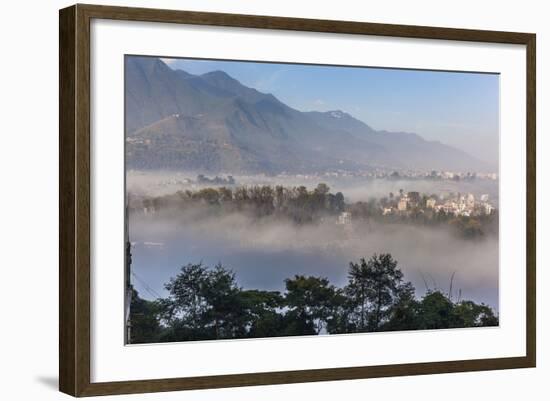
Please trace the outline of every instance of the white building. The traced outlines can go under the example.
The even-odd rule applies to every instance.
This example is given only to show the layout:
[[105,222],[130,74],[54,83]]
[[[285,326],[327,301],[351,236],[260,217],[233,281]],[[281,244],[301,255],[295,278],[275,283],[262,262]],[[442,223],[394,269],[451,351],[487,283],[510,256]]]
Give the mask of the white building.
[[407,210],[408,198],[406,197],[402,197],[399,201],[397,207],[399,211],[405,211]]
[[475,196],[473,194],[469,193],[466,198],[466,204],[468,208],[473,208],[475,204]]
[[352,218],[352,216],[350,212],[342,212],[338,217],[337,224],[343,225],[347,225],[351,224]]

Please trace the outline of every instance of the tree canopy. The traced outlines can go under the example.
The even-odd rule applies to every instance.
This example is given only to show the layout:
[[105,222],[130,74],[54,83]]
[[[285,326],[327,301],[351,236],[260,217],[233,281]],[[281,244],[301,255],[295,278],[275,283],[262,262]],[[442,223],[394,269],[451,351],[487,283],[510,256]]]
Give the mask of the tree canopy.
[[454,302],[449,295],[437,290],[430,290],[419,299],[415,298],[415,290],[411,282],[406,282],[396,260],[389,254],[376,254],[367,260],[363,258],[349,265],[347,285],[341,288],[332,285],[327,278],[298,275],[285,280],[285,292],[240,288],[232,271],[219,264],[211,268],[200,263],[184,265],[177,275],[164,285],[168,295],[153,301],[142,299],[134,289],[130,309],[131,343],[169,342],[178,341],[347,333],[494,326],[499,324],[498,316],[489,306],[468,300]]

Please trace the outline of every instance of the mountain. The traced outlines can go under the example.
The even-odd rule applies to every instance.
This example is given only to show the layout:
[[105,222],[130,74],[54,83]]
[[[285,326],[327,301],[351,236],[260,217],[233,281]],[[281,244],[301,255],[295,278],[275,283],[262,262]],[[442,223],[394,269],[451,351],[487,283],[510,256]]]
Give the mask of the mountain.
[[474,170],[481,171],[490,168],[486,164],[474,158],[465,152],[450,146],[445,145],[438,141],[427,141],[417,134],[402,132],[374,131],[370,126],[346,113],[339,110],[325,112],[307,112],[311,117],[320,124],[334,130],[342,130],[348,132],[357,137],[388,150],[377,162],[384,165],[400,168],[406,168],[430,170]]
[[216,71],[196,76],[181,70],[173,70],[156,57],[126,57],[125,67],[126,91],[126,149],[127,163],[130,168],[151,169],[185,169],[194,171],[240,173],[317,172],[335,169],[359,170],[374,166],[393,168],[466,170],[479,170],[484,168],[482,163],[461,151],[437,142],[426,141],[416,134],[377,131],[343,111],[319,112],[301,112],[286,105],[273,96],[245,86],[224,72]]

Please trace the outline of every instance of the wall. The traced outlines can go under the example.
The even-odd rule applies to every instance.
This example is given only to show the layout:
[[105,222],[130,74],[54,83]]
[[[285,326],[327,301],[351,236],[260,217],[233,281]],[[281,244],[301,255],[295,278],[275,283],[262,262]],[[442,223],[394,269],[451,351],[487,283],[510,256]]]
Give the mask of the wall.
[[[3,109],[0,153],[1,189],[0,204],[1,282],[2,328],[0,332],[0,365],[2,376],[0,391],[4,399],[30,399],[53,400],[67,397],[57,392],[57,58],[57,9],[72,4],[66,0],[11,2],[3,4],[1,29],[2,49],[0,88]],[[548,85],[550,27],[547,23],[544,2],[527,0],[521,2],[489,1],[464,1],[459,2],[423,1],[365,2],[341,0],[337,2],[257,1],[234,0],[230,2],[200,0],[120,1],[116,5],[121,5],[288,16],[518,31],[536,32],[538,36],[538,178],[539,219],[538,224],[538,269],[539,363],[536,369],[307,384],[133,396],[125,399],[156,400],[219,400],[230,401],[295,399],[305,397],[319,401],[347,397],[402,399],[414,400],[521,399],[543,400],[548,386],[542,380],[550,374],[550,350],[544,340],[550,320],[547,313],[550,297],[542,291],[542,284],[548,278],[544,268],[550,261],[550,253],[542,247],[548,239],[549,214],[542,200],[550,195],[548,180],[544,183],[543,171],[549,169],[550,162],[542,156],[549,151],[548,118],[542,112],[550,107]]]

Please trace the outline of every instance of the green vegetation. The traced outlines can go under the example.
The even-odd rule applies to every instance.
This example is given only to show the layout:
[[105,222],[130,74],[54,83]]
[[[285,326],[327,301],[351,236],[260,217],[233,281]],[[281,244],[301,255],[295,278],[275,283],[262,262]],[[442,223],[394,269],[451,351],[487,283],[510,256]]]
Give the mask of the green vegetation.
[[390,254],[373,255],[369,260],[362,259],[357,263],[350,263],[347,286],[338,289],[325,278],[298,275],[285,280],[285,291],[244,290],[237,285],[234,273],[219,264],[212,269],[200,263],[183,266],[178,275],[165,284],[169,296],[151,301],[143,300],[134,289],[130,309],[131,343],[142,343],[308,335],[405,330],[498,326],[498,317],[489,306],[466,300],[453,301],[451,296],[438,290],[430,290],[420,299],[415,299],[415,290],[411,283],[403,281],[403,274]]
[[[267,218],[286,219],[298,224],[318,223],[323,220],[334,219],[342,212],[350,212],[354,222],[376,222],[386,224],[408,224],[426,227],[444,227],[463,239],[479,239],[485,236],[498,234],[498,211],[494,211],[490,214],[481,214],[473,216],[458,216],[441,210],[437,211],[426,206],[429,195],[422,195],[417,192],[410,192],[409,195],[415,195],[414,206],[409,207],[406,211],[384,214],[384,208],[397,208],[398,196],[390,193],[388,197],[377,198],[346,204],[342,192],[332,193],[326,184],[320,183],[312,191],[303,186],[291,187],[262,185],[231,187],[209,187],[193,191],[187,190],[164,196],[142,198],[132,201],[130,212],[145,209],[157,211],[170,211],[180,212],[203,209],[209,216],[236,213],[242,213],[258,218]],[[403,195],[402,189],[399,196]]]

